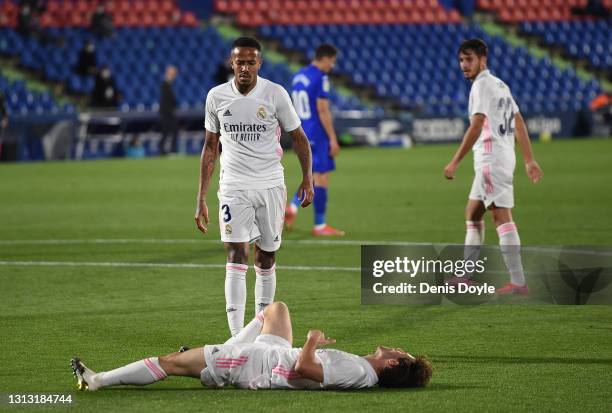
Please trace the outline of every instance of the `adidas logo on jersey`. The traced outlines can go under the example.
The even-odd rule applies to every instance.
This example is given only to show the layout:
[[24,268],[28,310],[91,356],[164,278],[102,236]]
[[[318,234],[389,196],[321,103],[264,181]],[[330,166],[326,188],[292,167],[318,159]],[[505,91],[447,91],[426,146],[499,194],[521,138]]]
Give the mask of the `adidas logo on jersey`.
[[279,237],[277,234],[274,239],[274,242],[279,242]]
[[223,114],[223,116],[232,116],[232,114],[230,110],[228,108]]
[[226,312],[229,313],[237,311],[237,309],[232,307],[230,307],[226,309]]

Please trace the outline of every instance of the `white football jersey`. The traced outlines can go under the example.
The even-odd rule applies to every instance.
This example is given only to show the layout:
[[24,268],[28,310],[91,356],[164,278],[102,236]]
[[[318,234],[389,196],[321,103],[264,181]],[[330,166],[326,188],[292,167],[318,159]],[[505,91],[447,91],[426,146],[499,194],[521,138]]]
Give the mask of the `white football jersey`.
[[202,372],[201,377],[202,383],[211,387],[221,387],[228,384],[241,388],[258,389],[361,389],[375,386],[378,381],[378,376],[369,362],[363,357],[333,349],[316,349],[316,359],[322,365],[324,380],[322,384],[302,377],[295,371],[295,365],[301,352],[301,348],[282,348],[257,342],[244,344],[204,346],[205,359],[207,366]]
[[316,356],[321,363],[324,374],[324,378],[323,387],[330,389],[357,389],[373,387],[378,381],[378,377],[372,365],[363,357],[353,354],[333,349],[317,349]]
[[220,190],[268,189],[285,184],[281,161],[283,152],[280,143],[280,127],[289,132],[300,127],[300,122],[286,90],[281,86],[258,76],[256,86],[245,96],[238,91],[233,79],[210,90],[207,96],[205,111],[205,128],[210,132],[219,133],[222,146],[220,180]]
[[514,118],[519,109],[511,94],[509,87],[498,78],[492,75],[488,70],[484,70],[477,77],[473,83],[469,97],[469,113],[470,117],[478,113],[487,116],[480,136],[473,148],[475,168],[477,168],[485,164],[494,164],[507,168],[514,169],[515,161],[514,145],[515,139],[514,132],[515,122]]

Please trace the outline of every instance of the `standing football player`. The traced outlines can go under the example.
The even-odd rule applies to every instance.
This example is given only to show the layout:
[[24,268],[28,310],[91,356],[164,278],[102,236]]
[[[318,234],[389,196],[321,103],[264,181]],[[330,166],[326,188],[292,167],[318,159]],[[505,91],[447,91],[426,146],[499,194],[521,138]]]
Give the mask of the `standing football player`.
[[498,234],[501,251],[510,275],[510,283],[496,290],[498,294],[528,294],[528,288],[524,275],[520,253],[520,240],[516,224],[513,221],[511,211],[514,206],[513,185],[513,175],[516,161],[514,149],[515,137],[521,149],[528,177],[536,184],[544,174],[533,156],[531,145],[525,123],[508,87],[504,82],[491,74],[487,68],[487,45],[481,39],[472,39],[463,42],[459,49],[459,65],[465,77],[473,82],[469,97],[469,107],[470,125],[464,136],[461,144],[449,164],[445,167],[444,174],[447,179],[454,179],[456,169],[469,150],[473,148],[475,174],[466,209],[466,220],[465,259],[475,259],[484,240],[484,224],[483,217],[486,211],[490,210]]
[[[316,48],[314,60],[295,75],[292,82],[292,99],[312,148],[313,158],[314,192],[314,226],[312,232],[312,236],[344,236],[345,232],[332,227],[326,223],[326,212],[327,208],[329,179],[330,174],[335,168],[334,158],[339,154],[340,149],[334,129],[328,97],[330,89],[328,74],[335,66],[337,55],[337,51],[335,47],[329,44],[322,44]],[[285,210],[285,223],[288,228],[292,226],[296,218],[301,200],[299,190]]]
[[200,176],[195,221],[201,232],[206,233],[209,220],[206,198],[221,142],[223,150],[220,157],[219,220],[221,239],[225,244],[227,255],[225,290],[227,319],[232,336],[238,334],[244,326],[246,295],[246,277],[250,243],[255,241],[254,264],[256,276],[255,289],[255,313],[274,301],[276,283],[275,252],[280,247],[287,196],[281,159],[283,154],[280,144],[280,130],[281,126],[292,138],[302,171],[302,180],[299,189],[303,207],[309,206],[313,198],[313,186],[310,145],[286,90],[279,85],[258,76],[262,63],[261,45],[255,38],[241,37],[233,42],[230,59],[235,78],[210,90],[207,96],[205,111],[205,140],[200,163]]

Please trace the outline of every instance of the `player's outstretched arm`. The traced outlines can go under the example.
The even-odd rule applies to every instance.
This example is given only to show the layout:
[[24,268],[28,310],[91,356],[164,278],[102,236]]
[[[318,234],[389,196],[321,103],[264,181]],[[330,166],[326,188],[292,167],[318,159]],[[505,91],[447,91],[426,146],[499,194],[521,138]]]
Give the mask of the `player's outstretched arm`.
[[298,190],[298,196],[302,201],[301,206],[304,208],[312,203],[314,196],[312,168],[312,156],[309,142],[301,126],[294,130],[289,132],[288,132],[293,140],[293,146],[299,160],[301,166],[303,178]]
[[515,116],[515,136],[518,142],[522,152],[527,174],[532,181],[532,182],[537,183],[542,177],[544,173],[534,158],[531,144],[525,123],[520,112],[517,112]]
[[471,117],[470,125],[465,133],[461,144],[450,162],[444,169],[444,174],[446,179],[454,179],[455,172],[460,162],[471,149],[478,139],[481,133],[486,117],[484,114],[477,113]]
[[323,383],[324,379],[324,373],[321,364],[316,361],[315,355],[315,351],[317,347],[335,343],[335,339],[326,338],[323,332],[319,330],[310,330],[307,335],[307,339],[301,351],[295,366],[295,371],[304,378],[312,380],[316,382]]
[[324,98],[317,98],[316,103],[318,115],[322,125],[328,137],[330,145],[330,156],[334,157],[338,155],[340,150],[333,124],[332,116],[328,99]]
[[206,202],[206,195],[214,170],[219,148],[219,134],[206,130],[205,141],[201,155],[200,166],[200,171],[199,186],[195,216],[195,221],[198,229],[206,234],[208,230],[206,226],[209,222],[208,210]]

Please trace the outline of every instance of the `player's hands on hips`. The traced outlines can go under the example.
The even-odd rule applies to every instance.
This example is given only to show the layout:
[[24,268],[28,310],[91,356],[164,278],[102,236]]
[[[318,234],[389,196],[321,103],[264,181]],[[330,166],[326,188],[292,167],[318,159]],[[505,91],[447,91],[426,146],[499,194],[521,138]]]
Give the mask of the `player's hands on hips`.
[[531,160],[533,161],[526,162],[525,165],[526,170],[527,174],[532,181],[532,182],[537,183],[543,176],[543,171],[535,160]]
[[322,331],[318,330],[310,330],[307,336],[307,340],[311,340],[315,342],[318,346],[322,346],[335,343],[336,341],[335,339],[331,338],[325,338],[325,334]]
[[329,153],[331,157],[335,157],[339,154],[340,150],[340,147],[338,142],[336,138],[330,140],[330,151]]
[[313,180],[312,176],[304,178],[298,190],[298,196],[301,200],[301,207],[304,208],[308,206],[312,203],[314,196]]
[[[208,230],[205,224],[209,223],[208,209],[205,200],[201,199],[202,200],[198,200],[195,215],[195,221],[197,226],[199,230],[206,234]],[[202,221],[203,218],[204,224]]]
[[445,178],[450,180],[454,179],[455,175],[455,172],[458,166],[457,162],[451,161],[444,169],[444,174]]

